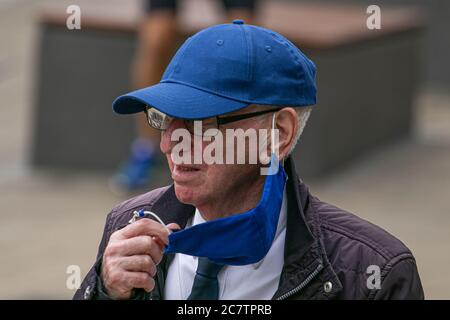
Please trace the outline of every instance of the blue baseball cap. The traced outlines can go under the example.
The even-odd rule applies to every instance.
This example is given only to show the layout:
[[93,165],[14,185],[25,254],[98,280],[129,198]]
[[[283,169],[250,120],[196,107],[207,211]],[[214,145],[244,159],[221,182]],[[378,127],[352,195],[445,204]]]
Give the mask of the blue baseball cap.
[[173,117],[187,119],[202,119],[235,111],[252,104],[282,106],[310,106],[316,104],[316,86],[315,82],[316,68],[313,62],[304,55],[299,49],[283,36],[271,30],[256,26],[244,24],[243,20],[236,20],[232,23],[217,25],[204,29],[186,40],[177,52],[166,69],[161,80],[158,84],[128,93],[118,97],[113,103],[113,110],[120,114],[129,114],[143,111],[147,105]]

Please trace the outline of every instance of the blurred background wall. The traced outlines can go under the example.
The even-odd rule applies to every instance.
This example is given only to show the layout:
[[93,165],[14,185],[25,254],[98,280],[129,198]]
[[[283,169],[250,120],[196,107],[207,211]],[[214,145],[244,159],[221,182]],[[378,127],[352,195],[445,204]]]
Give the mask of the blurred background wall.
[[[108,160],[125,152],[126,145],[112,142],[106,134],[96,148],[86,149],[91,142],[86,132],[96,132],[100,135],[115,126],[124,133],[124,142],[133,136],[132,119],[113,116],[110,107],[114,94],[125,92],[129,82],[129,62],[122,60],[134,50],[133,20],[139,13],[139,2],[114,0],[76,1],[82,11],[82,30],[66,31],[60,21],[66,17],[65,8],[75,1],[52,1],[2,0],[0,4],[0,246],[0,298],[44,298],[67,299],[75,292],[66,287],[67,266],[78,265],[84,276],[93,262],[106,215],[112,207],[128,197],[115,195],[107,186],[112,167],[103,163],[92,165],[98,148]],[[427,298],[450,299],[450,276],[446,273],[450,263],[448,245],[450,241],[450,86],[449,38],[450,4],[446,0],[416,1],[341,1],[324,1],[324,10],[338,6],[343,10],[364,10],[368,4],[378,4],[383,12],[395,5],[416,6],[426,22],[415,45],[398,48],[402,42],[393,36],[388,45],[368,39],[370,51],[358,46],[350,50],[335,49],[318,54],[319,47],[310,49],[327,72],[341,56],[354,61],[349,52],[360,52],[361,66],[348,69],[348,80],[359,74],[365,63],[378,66],[368,70],[359,90],[365,98],[369,83],[373,92],[383,87],[382,81],[373,79],[379,71],[388,72],[407,61],[418,62],[410,79],[397,78],[405,82],[413,80],[406,103],[412,114],[406,113],[408,125],[405,132],[366,149],[351,149],[358,155],[324,174],[313,175],[306,179],[313,193],[323,200],[337,205],[381,226],[401,239],[415,254]],[[180,26],[212,24],[217,20],[217,9],[206,1],[192,0],[185,8],[203,8],[199,12],[183,13]],[[316,118],[326,120],[333,107],[333,83],[341,79],[324,73],[319,82],[323,81],[322,106]],[[122,16],[119,33],[83,27],[83,19],[110,21]],[[338,96],[341,106],[348,100],[351,110],[359,110],[351,82]],[[104,74],[122,78],[86,85],[81,77],[97,74],[107,79]],[[163,163],[150,188],[163,185],[168,181]],[[379,101],[371,110],[378,105],[386,122],[393,121],[391,112],[382,108],[393,101]],[[320,133],[320,125],[312,114],[310,126],[310,140]],[[308,127],[306,128],[304,150],[299,146],[298,157],[319,145],[307,142]],[[75,155],[57,161],[40,163],[35,156],[40,152],[43,159],[55,159],[52,155]],[[73,110],[84,110],[93,104],[96,109],[95,120]],[[324,39],[332,39],[329,20],[321,21]],[[312,33],[294,29],[294,36],[300,36],[299,45]],[[333,132],[327,132],[321,145],[327,151]],[[350,129],[359,126],[349,118],[343,120]],[[407,64],[405,71],[391,73],[396,76],[408,74],[412,67]],[[111,48],[95,52],[99,41]],[[292,1],[290,5],[316,3],[320,1]],[[341,152],[337,141],[330,158]],[[351,25],[351,16],[342,20],[341,26]],[[377,135],[365,129],[368,139]],[[284,19],[291,25],[296,23],[295,18]],[[339,9],[333,17],[345,17]],[[60,109],[55,109],[55,96],[60,103]],[[389,96],[381,91],[375,97]],[[97,41],[88,45],[92,35]],[[341,142],[354,146],[351,140]],[[397,100],[393,106],[406,102]],[[383,52],[374,56],[368,52]],[[301,16],[302,12],[294,13],[294,17]],[[77,52],[91,53],[81,56]],[[80,86],[67,85],[78,82]]]
[[[424,56],[422,83],[426,85],[441,87],[444,91],[450,84],[450,63],[446,57],[450,56],[450,42],[446,39],[445,30],[450,30],[450,20],[448,15],[450,11],[450,2],[445,0],[431,0],[427,1],[421,0],[382,0],[378,1],[362,0],[318,0],[322,3],[337,4],[355,4],[367,6],[373,4],[379,5],[382,8],[388,6],[419,6],[421,11],[427,18],[427,27],[425,31],[425,37],[423,47]],[[301,2],[311,2],[316,3],[319,1],[305,0]],[[294,2],[297,0],[289,0]]]

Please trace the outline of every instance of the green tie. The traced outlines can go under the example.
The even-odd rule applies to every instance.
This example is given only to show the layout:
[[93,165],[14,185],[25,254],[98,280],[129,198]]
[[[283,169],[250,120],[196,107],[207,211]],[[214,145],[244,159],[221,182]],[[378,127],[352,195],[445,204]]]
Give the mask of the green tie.
[[188,300],[218,300],[219,294],[219,284],[217,276],[220,271],[225,265],[220,265],[210,261],[208,258],[198,257],[198,265],[191,293],[188,298]]

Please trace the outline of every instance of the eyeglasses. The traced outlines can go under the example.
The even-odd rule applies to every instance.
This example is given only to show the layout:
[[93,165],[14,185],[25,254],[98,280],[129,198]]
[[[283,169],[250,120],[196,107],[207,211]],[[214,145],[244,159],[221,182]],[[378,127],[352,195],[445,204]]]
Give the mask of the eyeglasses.
[[[199,136],[205,135],[206,136],[213,136],[217,134],[220,125],[231,123],[273,112],[277,112],[283,108],[273,109],[250,113],[241,114],[233,116],[223,117],[216,116],[204,119],[193,120],[187,119],[182,119],[186,128],[191,134]],[[171,122],[174,118],[167,115],[151,107],[146,106],[145,112],[149,125],[154,128],[162,131],[167,130]],[[195,121],[201,121],[201,126],[197,126],[199,130],[196,130]]]

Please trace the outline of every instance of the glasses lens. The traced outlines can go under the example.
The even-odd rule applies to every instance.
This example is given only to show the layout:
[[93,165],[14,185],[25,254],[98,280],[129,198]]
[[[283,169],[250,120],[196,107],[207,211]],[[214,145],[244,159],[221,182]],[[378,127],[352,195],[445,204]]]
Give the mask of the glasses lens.
[[170,121],[170,117],[169,117],[163,113],[153,108],[147,108],[146,110],[147,118],[149,125],[154,128],[160,130],[166,130]]

